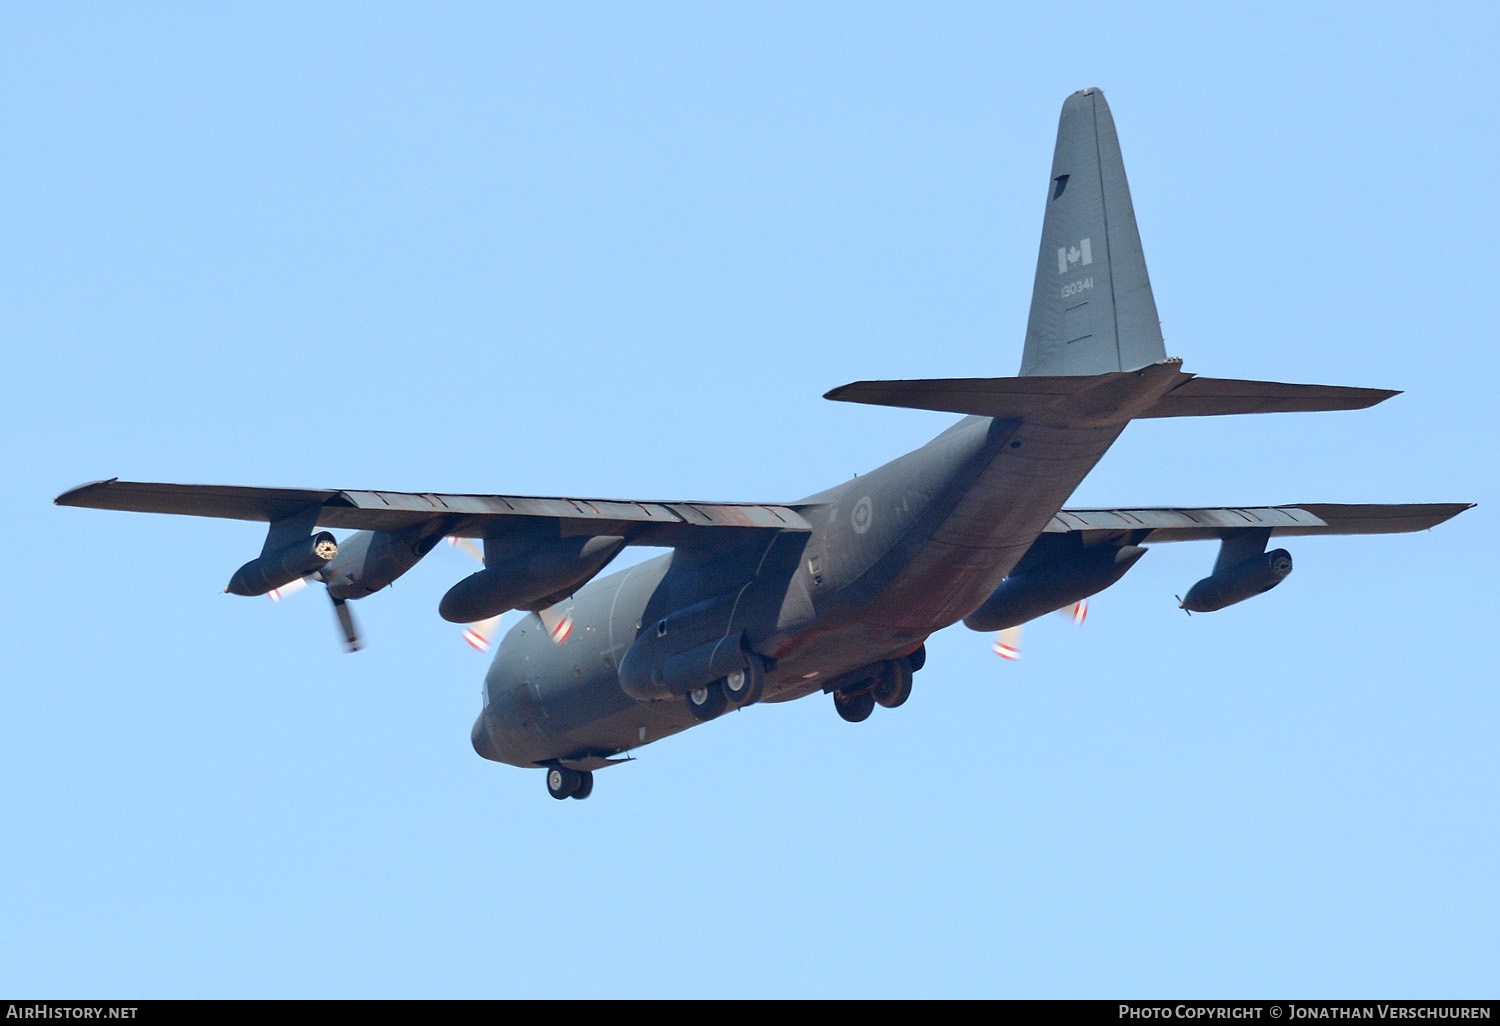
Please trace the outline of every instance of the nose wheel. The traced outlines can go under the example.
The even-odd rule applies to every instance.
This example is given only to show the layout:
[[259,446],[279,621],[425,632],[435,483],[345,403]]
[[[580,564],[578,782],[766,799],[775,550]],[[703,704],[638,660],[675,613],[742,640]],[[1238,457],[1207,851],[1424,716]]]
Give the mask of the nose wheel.
[[586,798],[591,794],[593,787],[593,774],[589,771],[578,771],[560,767],[553,767],[548,770],[546,781],[549,794],[555,799],[562,800],[570,797],[581,800]]

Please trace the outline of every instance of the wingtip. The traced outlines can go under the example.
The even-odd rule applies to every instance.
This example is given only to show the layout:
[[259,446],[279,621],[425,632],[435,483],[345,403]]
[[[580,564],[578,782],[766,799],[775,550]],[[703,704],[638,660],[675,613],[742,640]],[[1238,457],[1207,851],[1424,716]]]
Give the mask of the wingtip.
[[1346,408],[1350,410],[1363,410],[1372,408],[1396,396],[1402,394],[1402,390],[1380,389],[1369,388],[1357,389],[1350,388],[1350,392],[1354,397]]
[[54,505],[65,506],[76,506],[81,504],[75,500],[90,492],[113,483],[118,480],[117,476],[112,478],[89,482],[79,485],[60,494],[54,500]]
[[1429,530],[1449,521],[1466,512],[1477,507],[1478,503],[1472,502],[1463,502],[1450,504],[1451,511],[1442,516],[1441,519],[1437,520],[1428,527]]

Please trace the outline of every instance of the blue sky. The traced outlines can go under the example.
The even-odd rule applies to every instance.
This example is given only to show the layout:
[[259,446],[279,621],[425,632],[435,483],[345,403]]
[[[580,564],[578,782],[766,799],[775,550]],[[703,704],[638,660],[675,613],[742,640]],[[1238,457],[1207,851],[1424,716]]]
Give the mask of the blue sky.
[[[0,694],[0,991],[63,996],[1475,996],[1497,991],[1500,838],[1492,590],[1496,354],[1489,272],[1497,225],[1493,7],[1440,5],[1407,15],[1345,5],[1161,6],[1101,13],[1074,5],[512,5],[9,7],[0,39],[4,206],[4,516],[10,539]],[[821,697],[745,711],[640,751],[635,764],[601,773],[589,802],[551,802],[537,774],[480,761],[467,741],[485,665],[435,613],[438,597],[466,568],[441,549],[390,590],[357,606],[370,647],[346,657],[319,595],[279,605],[220,594],[262,537],[252,524],[56,509],[51,497],[92,478],[616,497],[793,500],[920,445],[951,417],[823,402],[822,391],[859,378],[1014,374],[1019,358],[1057,113],[1066,94],[1088,85],[1105,89],[1116,117],[1168,349],[1201,374],[1406,389],[1366,413],[1155,421],[1133,425],[1073,498],[1072,505],[1256,504],[1307,501],[1478,501],[1481,507],[1425,535],[1296,541],[1297,572],[1276,592],[1217,614],[1186,618],[1172,600],[1212,565],[1211,545],[1159,546],[1095,604],[1084,629],[1052,617],[1028,630],[1024,661],[1006,666],[962,626],[936,635],[910,703],[850,726]]]

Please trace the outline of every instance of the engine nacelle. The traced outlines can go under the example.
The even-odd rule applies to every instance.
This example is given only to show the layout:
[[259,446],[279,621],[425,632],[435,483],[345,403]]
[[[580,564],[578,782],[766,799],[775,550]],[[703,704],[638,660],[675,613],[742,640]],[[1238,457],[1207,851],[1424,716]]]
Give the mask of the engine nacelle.
[[1242,561],[1198,581],[1181,601],[1181,608],[1191,612],[1205,612],[1218,610],[1269,590],[1279,584],[1293,570],[1292,558],[1286,549],[1277,549]]
[[402,531],[360,531],[345,539],[336,558],[325,567],[320,575],[328,586],[329,595],[336,600],[358,599],[369,595],[387,586],[413,567],[442,539],[442,528],[424,524]]
[[607,565],[626,544],[621,536],[582,536],[541,541],[504,560],[471,575],[452,587],[441,600],[439,611],[442,618],[455,623],[471,623],[499,615],[511,609],[527,609],[545,606],[549,600],[565,596],[583,585]]
[[309,537],[302,538],[271,553],[265,553],[238,569],[226,588],[227,592],[244,596],[256,596],[265,594],[321,569],[338,556],[339,548],[333,535],[328,532],[320,532]]
[[1145,547],[1131,545],[1121,546],[1100,545],[1085,548],[1066,557],[1008,576],[995,591],[977,610],[964,620],[965,626],[977,631],[992,632],[1019,625],[1046,613],[1063,608],[1105,589],[1118,581],[1147,551]]

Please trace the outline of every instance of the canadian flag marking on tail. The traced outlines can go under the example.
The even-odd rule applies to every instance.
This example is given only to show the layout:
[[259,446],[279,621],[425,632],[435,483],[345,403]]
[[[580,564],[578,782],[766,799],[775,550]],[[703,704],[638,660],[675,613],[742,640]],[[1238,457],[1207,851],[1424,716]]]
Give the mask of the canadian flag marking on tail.
[[1058,265],[1058,274],[1065,274],[1082,266],[1092,265],[1091,238],[1085,238],[1071,246],[1059,247],[1057,251]]

